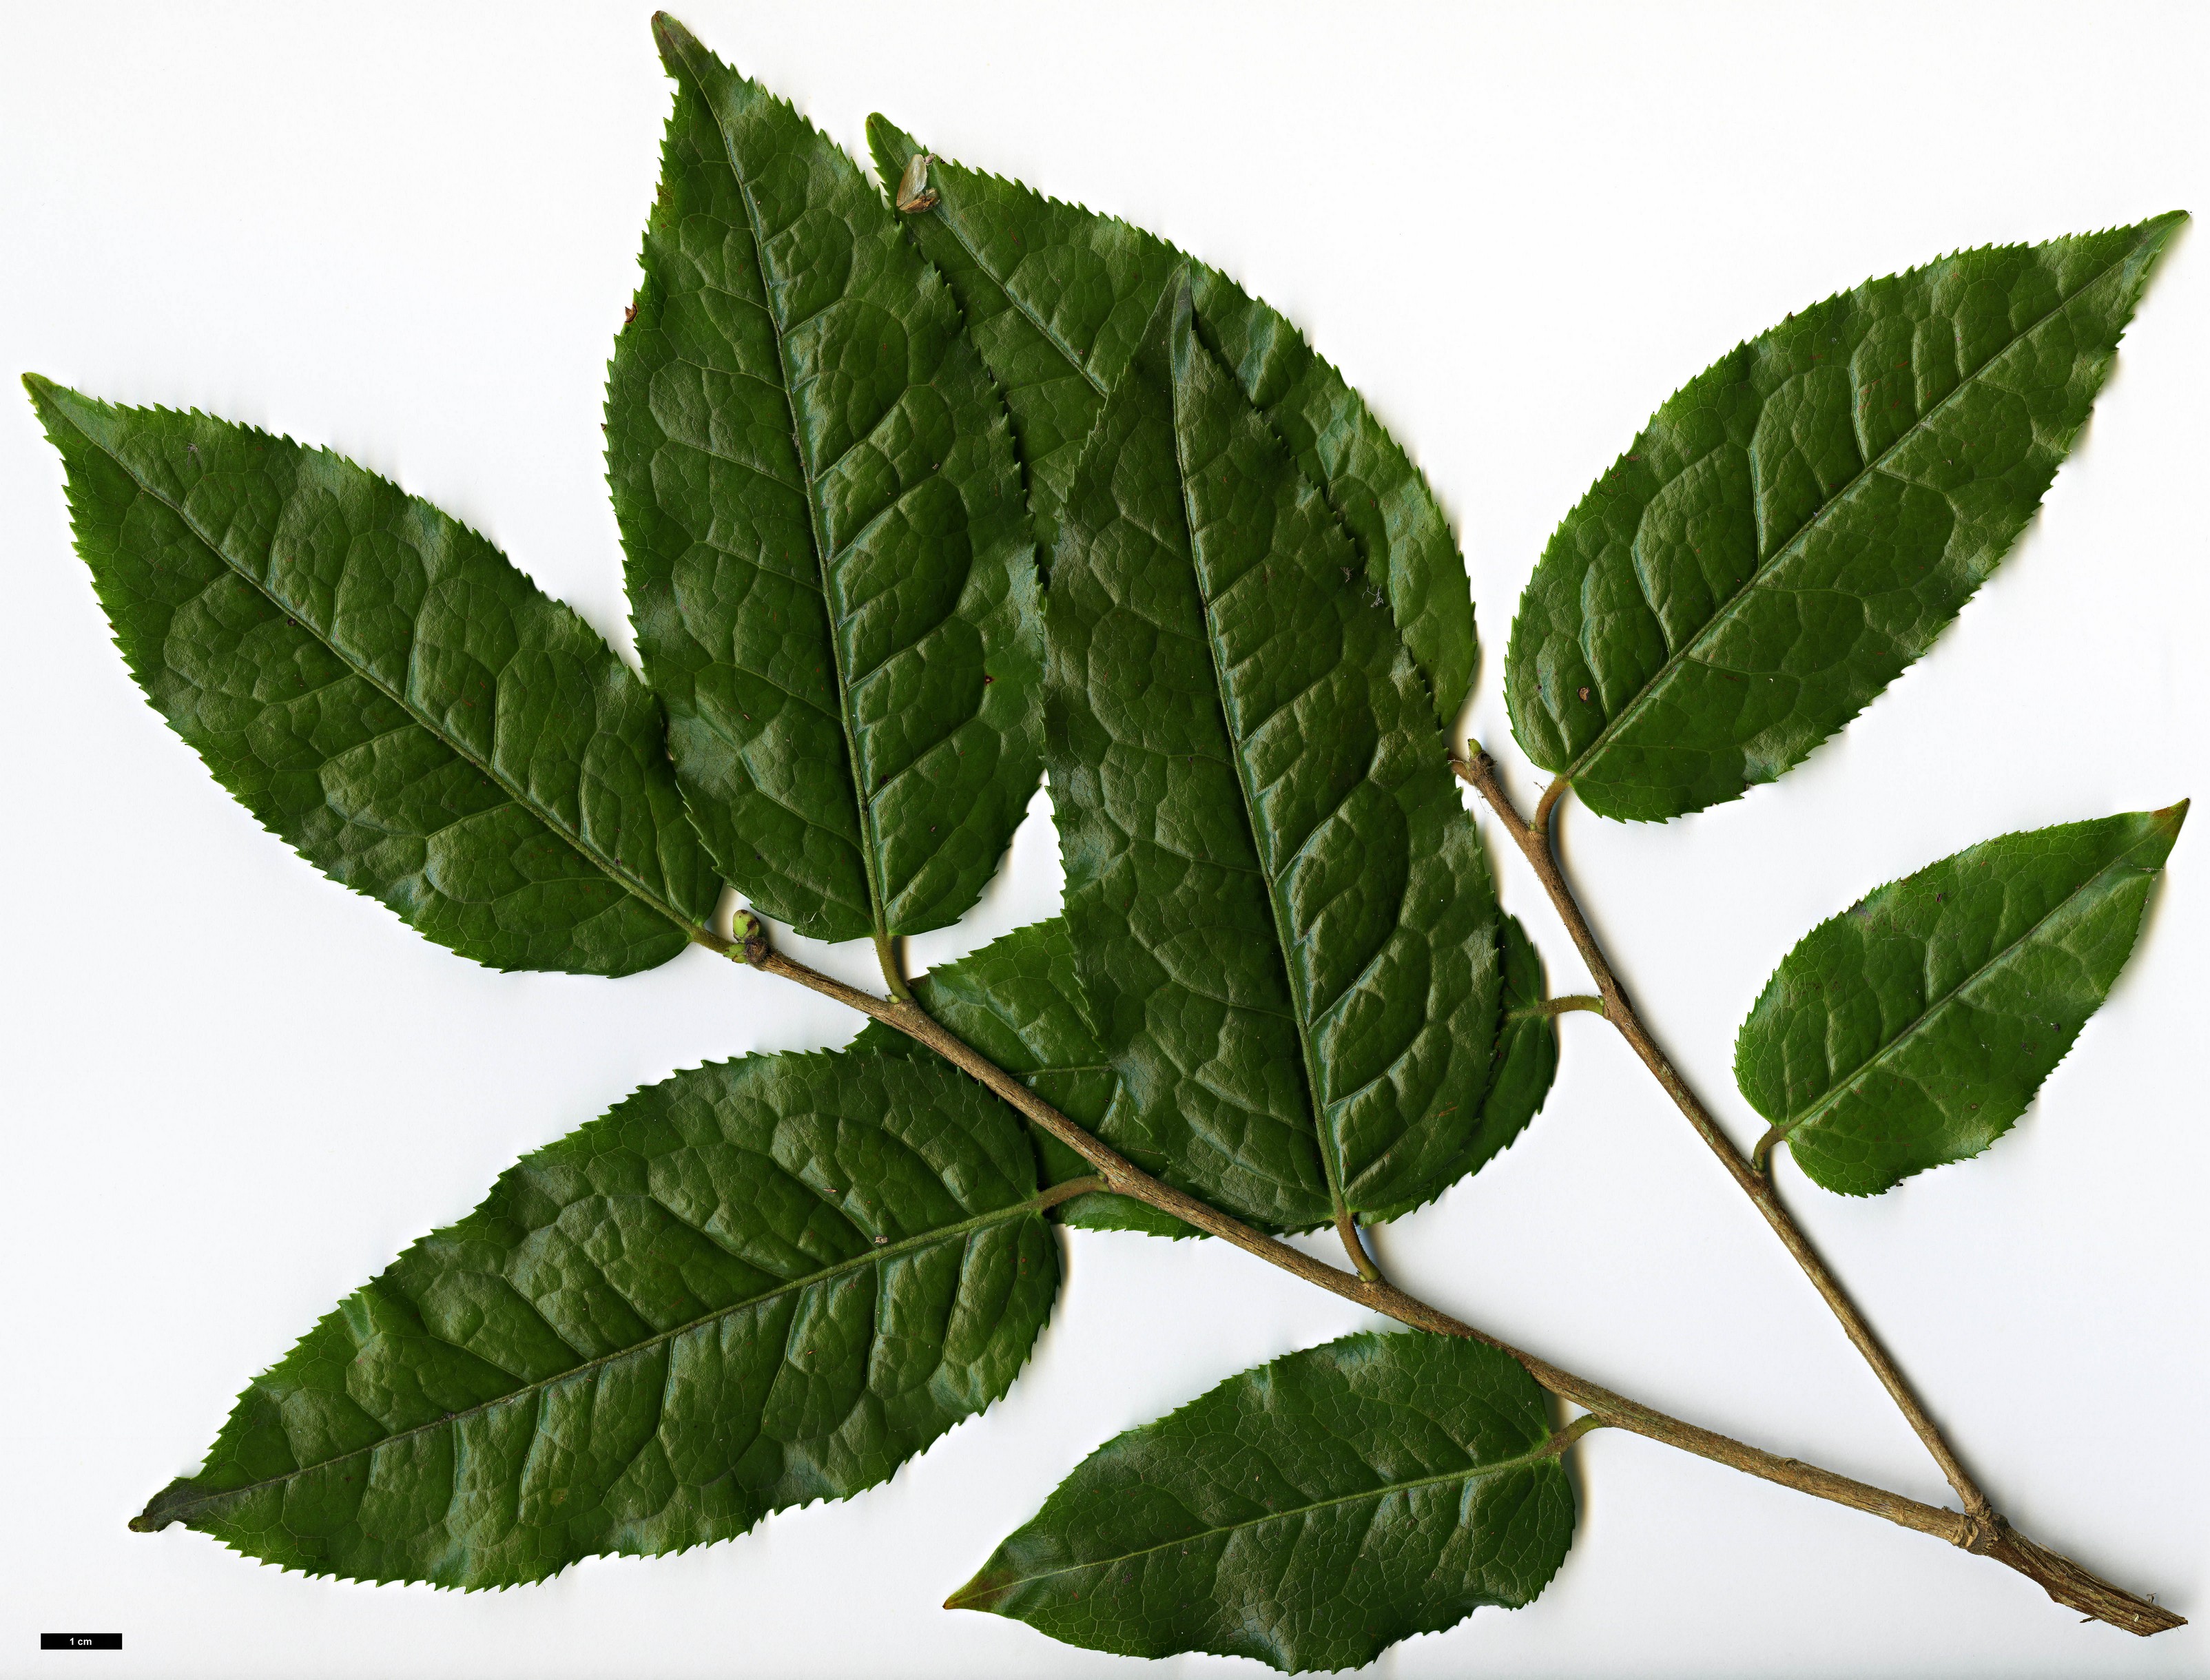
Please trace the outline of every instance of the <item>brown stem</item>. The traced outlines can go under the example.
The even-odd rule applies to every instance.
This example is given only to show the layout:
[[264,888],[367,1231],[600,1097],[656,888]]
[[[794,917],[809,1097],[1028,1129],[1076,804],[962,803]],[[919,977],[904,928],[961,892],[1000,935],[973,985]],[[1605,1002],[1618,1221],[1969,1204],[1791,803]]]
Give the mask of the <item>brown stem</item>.
[[1533,824],[1523,819],[1498,780],[1493,760],[1475,743],[1469,758],[1452,758],[1456,773],[1480,793],[1531,864],[1593,976],[1603,1002],[1603,1015],[1621,1033],[1796,1260],[1962,1500],[1967,1513],[1984,1524],[1996,1521],[1996,1514],[1864,1320],[1781,1203],[1772,1178],[1744,1158],[1664,1054],[1631,1005],[1597,943],[1556,858],[1551,825],[1556,803],[1570,783],[1561,775],[1543,794]]
[[1418,1329],[1476,1340],[1513,1357],[1544,1389],[1584,1408],[1598,1420],[1767,1480],[1878,1516],[2001,1561],[2039,1584],[2057,1601],[2142,1636],[2184,1624],[2184,1618],[2096,1578],[2076,1564],[2012,1533],[2000,1520],[1953,1512],[1746,1445],[1626,1399],[1488,1335],[1381,1280],[1359,1278],[1265,1235],[1144,1172],[948,1031],[915,1003],[873,996],[774,952],[758,922],[746,918],[740,942],[717,941],[725,954],[814,990],[904,1033],[958,1067],[1094,1166],[1104,1189],[1144,1202],[1324,1290]]
[[896,936],[879,933],[873,937],[879,961],[888,989],[893,997],[903,1001],[913,1001],[913,995],[904,974],[900,939]]
[[1334,1222],[1339,1238],[1359,1277],[1370,1282],[1382,1280],[1383,1275],[1364,1245],[1356,1217],[1348,1208],[1337,1204]]

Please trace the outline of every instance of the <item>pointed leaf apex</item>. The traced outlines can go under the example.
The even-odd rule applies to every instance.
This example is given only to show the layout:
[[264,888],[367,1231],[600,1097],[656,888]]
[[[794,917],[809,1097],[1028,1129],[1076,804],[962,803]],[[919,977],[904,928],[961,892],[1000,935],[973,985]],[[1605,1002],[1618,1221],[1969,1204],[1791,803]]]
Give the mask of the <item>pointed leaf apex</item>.
[[984,1574],[979,1574],[945,1599],[942,1608],[948,1610],[989,1610],[993,1590],[985,1581]]
[[2153,813],[2152,817],[2171,834],[2176,836],[2183,827],[2192,800],[2183,799],[2172,805]]
[[21,377],[23,385],[42,421],[49,425],[63,415],[68,406],[68,400],[73,397],[82,398],[69,388],[37,373],[27,372]]
[[689,78],[695,57],[703,51],[697,40],[684,25],[667,11],[656,11],[652,17],[652,27],[655,43],[664,66],[671,76],[681,80]]
[[880,112],[870,114],[866,126],[870,153],[883,189],[894,194],[902,173],[913,154],[927,149]]
[[54,426],[63,423],[82,432],[95,422],[105,406],[71,388],[34,373],[26,372],[22,377],[23,384],[41,421],[51,436]]

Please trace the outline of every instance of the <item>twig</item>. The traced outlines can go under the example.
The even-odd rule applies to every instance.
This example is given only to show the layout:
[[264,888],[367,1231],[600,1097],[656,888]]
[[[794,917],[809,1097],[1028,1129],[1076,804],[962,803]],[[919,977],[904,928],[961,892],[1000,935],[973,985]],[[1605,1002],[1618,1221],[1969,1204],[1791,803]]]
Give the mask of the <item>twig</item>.
[[2092,1617],[2143,1636],[2184,1624],[2183,1617],[2097,1578],[2071,1561],[2014,1534],[2001,1519],[1949,1511],[1740,1442],[1624,1398],[1479,1331],[1381,1280],[1359,1278],[1264,1234],[1142,1170],[945,1029],[915,1002],[876,997],[774,952],[763,928],[747,916],[737,942],[709,935],[698,941],[750,965],[804,986],[901,1031],[955,1065],[1096,1168],[1104,1188],[1162,1210],[1319,1288],[1418,1329],[1476,1340],[1513,1357],[1543,1387],[1609,1424],[1797,1490],[1870,1514],[2002,1562],[2040,1585],[2053,1599]]
[[1779,1200],[1772,1178],[1747,1162],[1664,1054],[1630,1003],[1597,941],[1556,858],[1551,827],[1555,805],[1570,783],[1561,775],[1543,794],[1533,824],[1523,819],[1497,778],[1493,760],[1475,742],[1469,758],[1452,758],[1456,773],[1480,793],[1531,865],[1599,988],[1605,1018],[1616,1028],[1794,1257],[1962,1500],[1968,1514],[1988,1525],[1999,1521],[1990,1502],[1978,1487],[1864,1320]]

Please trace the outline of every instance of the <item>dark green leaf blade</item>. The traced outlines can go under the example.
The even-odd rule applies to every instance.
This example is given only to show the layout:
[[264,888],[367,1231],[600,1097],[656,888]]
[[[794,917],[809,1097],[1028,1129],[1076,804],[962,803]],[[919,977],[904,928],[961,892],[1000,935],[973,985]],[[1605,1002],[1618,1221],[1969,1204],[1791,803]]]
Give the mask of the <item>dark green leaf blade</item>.
[[[1118,1079],[1090,1018],[1065,921],[1055,918],[1017,930],[956,962],[929,971],[911,982],[916,999],[939,1024],[1095,1135],[1105,1132]],[[1060,1223],[1087,1229],[1136,1230],[1175,1239],[1195,1236],[1194,1229],[1156,1209],[1120,1195],[1096,1192],[1074,1197],[1056,1210]],[[1045,1133],[1030,1130],[1046,1183],[1057,1184],[1091,1175],[1095,1169],[1072,1150]],[[881,1023],[871,1023],[852,1041],[854,1051],[920,1057],[932,1055],[905,1035]]]
[[131,1526],[149,1532],[180,1521],[251,1556],[315,1574],[478,1588],[538,1580],[590,1554],[661,1554],[737,1535],[771,1510],[860,1492],[1005,1393],[1027,1357],[1058,1288],[1057,1247],[1042,1218],[1032,1154],[1007,1110],[947,1067],[885,1057],[806,1055],[749,1058],[693,1070],[637,1092],[600,1119],[510,1169],[474,1213],[414,1244],[245,1391],[199,1475],[172,1484]]
[[1501,1012],[1488,1089],[1483,1100],[1480,1125],[1458,1168],[1461,1174],[1474,1171],[1515,1141],[1542,1109],[1555,1077],[1560,1051],[1555,1018],[1540,1007],[1548,998],[1541,958],[1517,917],[1506,913],[1500,921],[1500,946],[1502,976]]
[[2000,562],[2028,522],[2084,423],[2158,257],[2184,215],[2176,212],[2126,228],[2034,245],[1973,250],[1829,299],[1736,349],[1677,392],[1558,528],[1522,597],[1507,656],[1507,693],[1516,739],[1536,764],[1567,777],[1591,810],[1616,818],[1656,821],[1704,808],[1778,777],[1849,722],[1927,648]]
[[164,717],[259,820],[335,880],[381,901],[427,937],[493,968],[621,975],[667,961],[709,919],[720,886],[686,820],[663,746],[664,718],[655,698],[570,608],[545,596],[482,536],[338,455],[194,413],[114,407],[27,375],[33,405],[65,464],[76,541],[131,673]]
[[[1090,1016],[1073,946],[1062,917],[1021,928],[912,982],[917,998],[935,1019],[996,1065],[1013,1073],[1079,1125],[1117,1146],[1118,1121],[1113,1106],[1119,1078]],[[1503,953],[1503,1016],[1478,1131],[1460,1160],[1459,1174],[1470,1173],[1514,1141],[1541,1108],[1554,1079],[1559,1054],[1555,1022],[1539,1008],[1545,996],[1541,960],[1515,916],[1506,915],[1499,926]],[[1138,1230],[1176,1240],[1198,1234],[1177,1218],[1125,1197],[1099,1193],[1077,1196],[1057,1211],[1062,1224],[1089,1229]],[[1070,1149],[1042,1132],[1033,1132],[1046,1181],[1055,1184],[1089,1175],[1094,1169]],[[926,1055],[913,1039],[877,1022],[855,1036],[852,1048],[876,1054]]]
[[2185,818],[2185,802],[2170,808],[2004,836],[1964,850],[1878,890],[1804,937],[1777,969],[1737,1036],[1737,1085],[1814,1181],[1843,1194],[1878,1194],[1918,1170],[1978,1155],[2012,1126],[2108,994],[2136,942],[2146,902]]
[[1034,558],[1011,432],[988,372],[962,335],[956,301],[905,239],[860,167],[787,105],[728,69],[664,14],[655,27],[676,93],[633,316],[618,341],[607,395],[607,459],[643,663],[671,713],[670,747],[696,822],[726,876],[760,909],[818,939],[917,933],[956,921],[994,871],[1038,778],[1041,635]]
[[947,1604],[1013,1617],[1064,1642],[1151,1659],[1190,1650],[1252,1657],[1286,1671],[1359,1667],[1398,1640],[1450,1627],[1484,1604],[1515,1608],[1532,1602],[1560,1568],[1573,1538],[1576,1504],[1542,1391],[1510,1357],[1478,1344],[1416,1333],[1356,1335],[1241,1373],[1173,1414],[1110,1441],[1084,1461]]
[[[927,183],[939,201],[927,212],[904,218],[906,228],[957,294],[971,335],[1003,388],[1028,464],[1038,540],[1050,553],[1080,447],[1129,360],[1162,289],[1178,268],[1188,263],[1201,335],[1284,441],[1354,537],[1368,577],[1385,592],[1407,646],[1433,692],[1440,723],[1451,728],[1470,687],[1478,650],[1464,560],[1423,476],[1359,396],[1285,318],[1223,276],[1142,229],[1033,192],[1016,182],[932,158]],[[868,121],[877,173],[890,189],[921,146],[879,115]]]
[[1120,1079],[1105,1135],[1141,1165],[1241,1216],[1281,1228],[1310,1227],[1349,1212],[1377,1217],[1432,1197],[1459,1175],[1477,1133],[1499,1018],[1499,914],[1484,853],[1446,768],[1446,747],[1419,676],[1324,502],[1193,329],[1188,287],[1170,287],[1102,415],[1073,480],[1053,571],[1045,728],[1066,873],[1066,918],[1096,1021]]

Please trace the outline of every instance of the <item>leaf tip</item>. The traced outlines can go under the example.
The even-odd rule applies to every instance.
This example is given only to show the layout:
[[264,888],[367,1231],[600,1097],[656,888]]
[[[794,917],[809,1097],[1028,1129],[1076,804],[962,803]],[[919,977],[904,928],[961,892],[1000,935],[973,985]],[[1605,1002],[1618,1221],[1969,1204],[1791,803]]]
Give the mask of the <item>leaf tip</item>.
[[651,23],[655,45],[663,63],[669,74],[680,79],[685,76],[691,57],[701,49],[696,37],[679,21],[664,9],[653,14]]
[[942,1607],[948,1610],[989,1611],[993,1607],[993,1601],[996,1595],[995,1589],[986,1579],[988,1573],[986,1569],[946,1598]]
[[67,388],[38,373],[26,371],[21,377],[22,384],[34,408],[43,420],[50,422],[59,412],[62,399],[70,394]]
[[177,1485],[173,1484],[154,1496],[141,1512],[129,1520],[127,1528],[136,1534],[157,1532],[179,1520],[169,1507]]
[[2183,826],[2191,803],[2191,799],[2183,799],[2171,805],[2151,813],[2153,820],[2168,834],[2176,837]]

